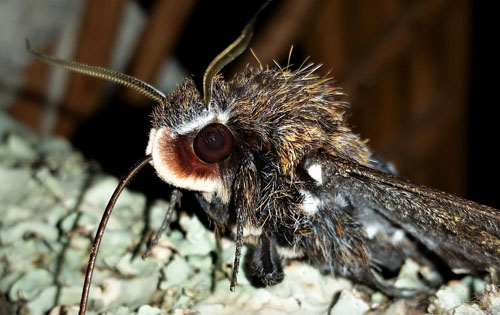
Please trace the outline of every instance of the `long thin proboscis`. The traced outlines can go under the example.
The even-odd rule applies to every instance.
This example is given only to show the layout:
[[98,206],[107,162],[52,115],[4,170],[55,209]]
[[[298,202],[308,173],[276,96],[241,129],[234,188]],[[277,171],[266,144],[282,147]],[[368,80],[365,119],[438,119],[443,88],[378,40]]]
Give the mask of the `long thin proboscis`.
[[157,103],[161,104],[165,104],[165,95],[159,90],[147,83],[131,76],[112,70],[96,66],[93,66],[72,61],[70,61],[47,55],[46,55],[31,48],[29,41],[26,38],[26,49],[32,54],[41,60],[49,64],[59,66],[69,70],[75,72],[106,80],[117,83],[121,85],[135,90]]
[[204,102],[207,107],[210,107],[210,103],[212,94],[212,85],[214,76],[218,74],[220,70],[244,52],[248,47],[253,35],[254,24],[258,16],[272,0],[269,0],[264,3],[244,28],[240,36],[218,55],[213,60],[209,65],[206,70],[203,77],[203,90]]
[[113,208],[121,193],[133,177],[140,169],[151,161],[152,161],[152,155],[150,154],[143,158],[133,166],[124,178],[120,182],[109,201],[101,219],[93,244],[87,267],[80,305],[79,315],[84,315],[86,311],[93,272],[95,267],[96,260],[101,241],[107,224],[111,215]]

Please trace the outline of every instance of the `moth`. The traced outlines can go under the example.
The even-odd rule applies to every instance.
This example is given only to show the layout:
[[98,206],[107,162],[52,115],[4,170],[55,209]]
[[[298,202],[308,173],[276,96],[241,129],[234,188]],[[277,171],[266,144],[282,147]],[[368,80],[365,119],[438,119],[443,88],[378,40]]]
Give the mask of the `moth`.
[[[107,69],[64,60],[41,54],[27,46],[28,50],[43,61],[77,72],[105,79],[132,88],[156,102],[152,115],[152,124],[145,156],[122,180],[110,200],[99,226],[90,257],[80,307],[80,315],[85,313],[93,270],[100,242],[113,207],[120,193],[136,172],[147,164],[152,165],[161,179],[177,188],[195,191],[201,207],[217,229],[233,237],[237,242],[230,290],[236,287],[242,245],[247,242],[255,248],[251,262],[255,276],[265,285],[275,285],[284,279],[283,263],[292,259],[305,260],[323,271],[350,278],[378,289],[390,296],[407,297],[416,291],[396,288],[381,276],[382,270],[397,271],[407,257],[411,257],[424,264],[432,266],[434,262],[424,254],[427,249],[439,257],[457,273],[481,273],[493,268],[500,271],[500,211],[436,190],[414,184],[396,175],[390,166],[377,157],[348,125],[345,116],[348,107],[341,89],[333,84],[330,79],[316,74],[316,65],[307,64],[294,71],[284,68],[247,68],[227,82],[219,74],[220,70],[248,47],[257,13],[247,25],[238,39],[216,57],[208,67],[203,78],[203,96],[190,78],[167,97],[154,87],[133,77]],[[171,206],[181,195],[177,189],[172,193]],[[165,227],[170,217],[173,205],[166,216]]]

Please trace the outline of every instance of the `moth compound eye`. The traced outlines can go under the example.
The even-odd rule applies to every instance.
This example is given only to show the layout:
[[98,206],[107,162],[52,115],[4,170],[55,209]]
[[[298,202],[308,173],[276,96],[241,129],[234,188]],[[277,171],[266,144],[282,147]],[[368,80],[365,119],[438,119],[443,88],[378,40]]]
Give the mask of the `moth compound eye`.
[[207,163],[215,163],[220,162],[227,158],[232,152],[234,137],[227,127],[222,124],[214,123],[206,126],[196,135],[193,144],[194,151],[198,158]]

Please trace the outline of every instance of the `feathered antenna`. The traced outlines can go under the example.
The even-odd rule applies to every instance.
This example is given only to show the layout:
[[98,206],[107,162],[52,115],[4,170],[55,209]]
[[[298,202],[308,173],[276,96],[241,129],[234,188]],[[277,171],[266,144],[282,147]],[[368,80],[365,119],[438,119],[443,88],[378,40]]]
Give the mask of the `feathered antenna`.
[[253,36],[253,30],[255,22],[258,16],[267,6],[272,0],[267,0],[260,8],[244,28],[240,36],[218,55],[213,60],[209,65],[206,70],[203,77],[203,93],[205,105],[209,108],[211,99],[213,78],[221,69],[232,61],[247,49]]
[[49,64],[63,67],[71,71],[103,79],[114,82],[126,87],[132,88],[152,100],[160,104],[164,104],[165,100],[165,96],[163,93],[147,83],[125,74],[112,70],[100,67],[88,65],[72,61],[70,61],[46,55],[32,49],[27,38],[26,41],[26,49],[32,54],[41,60]]

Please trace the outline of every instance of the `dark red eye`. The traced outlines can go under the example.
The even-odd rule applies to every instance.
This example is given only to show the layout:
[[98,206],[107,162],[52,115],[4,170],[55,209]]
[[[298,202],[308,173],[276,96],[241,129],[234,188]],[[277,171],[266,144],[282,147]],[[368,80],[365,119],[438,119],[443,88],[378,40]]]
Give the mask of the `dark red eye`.
[[231,154],[233,146],[233,135],[225,125],[217,123],[206,125],[196,136],[193,143],[193,148],[196,155],[202,160],[208,163],[215,163],[220,162],[227,158]]

